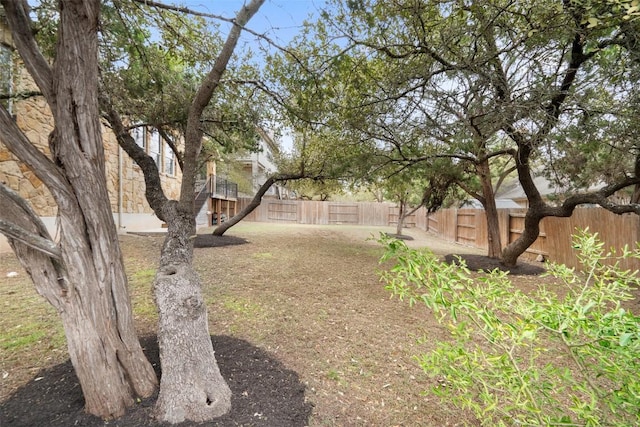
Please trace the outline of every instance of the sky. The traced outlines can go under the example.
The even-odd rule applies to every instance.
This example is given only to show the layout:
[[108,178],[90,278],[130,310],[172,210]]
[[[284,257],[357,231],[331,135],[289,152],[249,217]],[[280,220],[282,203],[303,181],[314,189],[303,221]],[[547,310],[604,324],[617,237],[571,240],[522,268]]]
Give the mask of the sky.
[[[261,33],[265,32],[279,44],[287,44],[296,34],[300,32],[303,21],[311,16],[317,17],[321,8],[325,6],[326,0],[266,0],[257,13],[250,21],[248,26],[251,30]],[[234,16],[237,11],[246,1],[240,0],[183,0],[170,3],[178,4],[182,2],[186,6],[197,11],[220,15],[230,18]]]

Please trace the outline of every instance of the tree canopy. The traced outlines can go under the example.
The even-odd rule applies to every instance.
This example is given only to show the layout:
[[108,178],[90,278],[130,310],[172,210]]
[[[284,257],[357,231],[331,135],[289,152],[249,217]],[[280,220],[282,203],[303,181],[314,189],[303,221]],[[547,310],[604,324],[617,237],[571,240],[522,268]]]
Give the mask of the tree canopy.
[[[366,163],[374,168],[389,165],[420,172],[425,163],[437,168],[440,157],[453,160],[435,173],[452,174],[459,186],[482,203],[488,215],[490,241],[489,254],[511,265],[537,235],[537,225],[544,216],[568,216],[578,204],[594,203],[619,213],[639,211],[636,205],[616,203],[612,197],[617,190],[636,185],[639,179],[635,172],[638,155],[636,143],[637,91],[634,84],[637,75],[636,6],[634,2],[556,2],[541,0],[526,4],[495,0],[478,2],[440,1],[385,2],[364,0],[355,2],[334,1],[314,27],[316,43],[303,38],[296,47],[301,52],[307,46],[304,63],[297,60],[288,62],[299,71],[288,75],[300,84],[288,88],[298,107],[307,108],[301,116],[339,131],[343,138],[367,154]],[[495,205],[495,187],[505,175],[515,170],[529,200],[529,225],[522,240],[501,252]],[[541,196],[532,179],[541,172],[558,184],[563,207],[549,204]]]

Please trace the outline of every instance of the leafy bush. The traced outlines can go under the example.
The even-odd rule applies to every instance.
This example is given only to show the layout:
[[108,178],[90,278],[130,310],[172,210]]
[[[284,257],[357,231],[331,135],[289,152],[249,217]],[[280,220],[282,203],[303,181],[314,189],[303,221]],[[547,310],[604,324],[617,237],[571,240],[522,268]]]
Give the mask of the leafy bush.
[[573,239],[583,268],[579,273],[562,265],[549,264],[547,274],[555,278],[553,290],[543,286],[534,292],[526,293],[514,287],[507,274],[498,270],[484,274],[471,273],[466,267],[442,263],[432,252],[410,249],[402,241],[381,237],[380,242],[387,248],[380,262],[392,260],[396,263],[390,270],[380,273],[387,289],[411,305],[418,303],[426,305],[450,331],[451,340],[437,343],[435,350],[416,358],[426,373],[439,379],[439,385],[432,390],[446,401],[471,410],[485,425],[498,426],[640,426],[640,318],[621,307],[621,302],[632,299],[631,292],[640,282],[637,272],[623,271],[616,261],[629,257],[640,258],[640,245],[633,252],[625,248],[620,255],[604,253],[602,241],[585,231],[580,231]]

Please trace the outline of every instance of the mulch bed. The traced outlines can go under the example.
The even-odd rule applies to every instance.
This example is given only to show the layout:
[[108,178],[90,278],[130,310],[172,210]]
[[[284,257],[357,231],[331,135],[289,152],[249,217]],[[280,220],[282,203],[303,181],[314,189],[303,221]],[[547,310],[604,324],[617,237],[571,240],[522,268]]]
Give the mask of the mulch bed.
[[[507,267],[498,260],[483,255],[465,254],[449,254],[444,256],[445,262],[450,263],[460,264],[460,258],[464,261],[467,267],[472,271],[476,271],[489,272],[495,269],[508,272],[512,275],[538,275],[543,273],[547,270],[540,265],[533,264],[523,261],[519,261],[515,267]],[[395,234],[385,233],[387,237],[409,241],[414,239],[410,236],[402,234]]]
[[463,259],[470,271],[479,271],[488,272],[497,269],[508,272],[512,275],[538,275],[543,273],[547,270],[542,265],[538,265],[519,260],[518,263],[515,267],[507,267],[499,262],[501,261],[483,255],[465,254],[449,254],[445,256],[445,262],[459,264],[459,259]]
[[[288,369],[270,354],[252,345],[246,341],[227,336],[211,336],[221,372],[233,392],[231,412],[211,422],[203,423],[184,422],[177,425],[181,427],[206,426],[307,426],[313,405],[305,401],[305,387],[300,381],[297,373]],[[39,372],[35,379],[21,388],[8,399],[0,404],[0,426],[27,427],[39,426],[60,427],[78,426],[89,427],[133,427],[170,426],[170,424],[157,422],[151,416],[156,397],[145,400],[129,410],[125,416],[109,422],[87,414],[83,410],[84,401],[81,390],[71,364],[67,362]],[[159,370],[159,355],[156,336],[142,338],[142,344],[151,363]]]
[[414,238],[410,236],[402,234],[395,234],[385,233],[386,236],[392,238],[409,241],[414,240]]
[[211,234],[198,234],[194,241],[194,248],[224,247],[223,246],[239,245],[249,243],[246,239],[238,237],[225,235],[221,236],[215,236]]

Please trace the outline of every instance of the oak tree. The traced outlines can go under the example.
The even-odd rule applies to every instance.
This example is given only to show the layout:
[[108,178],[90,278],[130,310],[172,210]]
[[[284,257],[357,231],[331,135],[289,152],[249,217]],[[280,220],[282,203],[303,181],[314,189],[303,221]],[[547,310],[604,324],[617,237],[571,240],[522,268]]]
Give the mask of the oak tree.
[[[350,111],[386,104],[386,118],[405,110],[404,118],[424,133],[421,139],[399,141],[395,162],[425,161],[442,156],[457,159],[457,165],[469,164],[473,167],[461,169],[476,176],[482,186],[481,201],[486,210],[490,236],[490,256],[501,256],[491,162],[501,156],[512,157],[522,186],[530,202],[523,235],[507,246],[501,254],[503,263],[510,265],[537,239],[540,221],[547,216],[570,216],[577,205],[593,203],[617,213],[638,211],[637,205],[616,203],[611,197],[617,190],[636,185],[640,177],[630,168],[635,162],[637,150],[623,149],[624,143],[611,147],[623,161],[602,162],[611,173],[599,191],[579,191],[565,195],[561,206],[543,199],[533,180],[537,163],[553,168],[552,157],[566,157],[568,144],[555,144],[560,139],[571,139],[572,150],[586,152],[595,145],[606,150],[613,138],[601,138],[603,131],[590,134],[600,145],[569,135],[571,127],[579,123],[614,122],[624,116],[598,110],[589,99],[597,88],[608,93],[599,97],[633,105],[628,66],[636,45],[632,14],[616,14],[615,9],[637,12],[630,2],[626,8],[614,2],[566,2],[562,4],[542,0],[527,4],[494,0],[470,3],[453,1],[429,2],[386,2],[366,1],[335,3],[335,12],[326,14],[325,21],[331,17],[335,34],[358,46],[359,65],[374,61],[386,64],[373,85],[364,85],[359,95],[354,90]],[[370,125],[365,114],[357,126],[380,138],[385,135]],[[433,150],[419,155],[415,141]],[[363,75],[351,71],[348,77]]]
[[[185,103],[183,120],[181,132],[183,147],[178,153],[182,170],[182,181],[178,200],[172,200],[165,195],[156,163],[135,141],[123,117],[132,110],[119,111],[119,107],[131,105],[123,100],[138,89],[135,84],[123,88],[121,93],[109,93],[107,86],[101,94],[101,107],[122,148],[140,166],[145,178],[147,201],[157,216],[167,224],[167,234],[161,250],[160,263],[154,283],[154,293],[159,313],[158,334],[162,372],[159,395],[156,405],[156,418],[176,424],[185,420],[206,421],[226,413],[231,407],[231,392],[217,366],[210,337],[206,305],[202,296],[200,279],[193,266],[193,239],[196,232],[194,198],[202,148],[209,114],[216,116],[216,109],[209,106],[216,103],[216,97],[228,83],[223,80],[244,27],[265,1],[253,0],[241,7],[234,18],[225,20],[231,24],[226,40],[213,53],[205,50],[205,54],[191,65],[177,42],[194,41],[180,36],[196,30],[197,25],[185,19],[185,15],[199,15],[186,9],[151,1],[115,2],[117,18],[125,19],[124,7],[141,8],[142,13],[155,14],[177,40],[171,51],[180,59],[195,68],[195,63],[204,68],[202,74],[196,73],[191,77],[192,89],[180,93]],[[154,106],[157,111],[163,111],[164,81],[173,77],[159,70],[158,79],[147,80],[151,90],[142,93],[158,93]],[[143,63],[150,57],[144,54],[155,47],[144,43],[135,43],[136,51],[128,51],[126,58],[134,64]],[[161,116],[150,114],[158,124]],[[185,51],[201,53],[196,47]],[[116,68],[113,73],[126,79]],[[218,109],[218,120],[223,115]]]
[[82,387],[87,412],[105,418],[121,416],[127,407],[134,404],[137,397],[148,397],[156,390],[157,380],[152,367],[145,357],[135,332],[125,272],[107,192],[104,155],[98,104],[98,35],[100,2],[96,0],[65,0],[60,2],[55,30],[57,41],[51,63],[43,54],[35,38],[27,0],[3,0],[2,4],[17,53],[37,86],[53,117],[54,128],[49,137],[49,150],[40,150],[25,136],[4,106],[0,107],[0,141],[47,186],[58,207],[59,242],[53,240],[36,214],[23,199],[4,185],[0,185],[0,199],[4,207],[0,212],[0,228],[7,237],[21,263],[33,280],[37,290],[60,313],[66,336],[70,358]]

